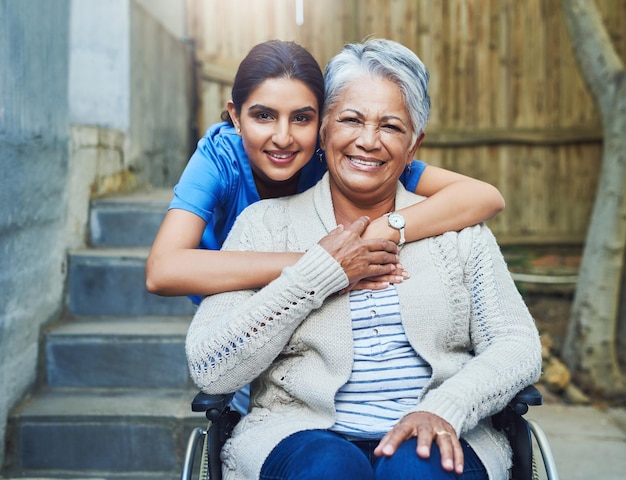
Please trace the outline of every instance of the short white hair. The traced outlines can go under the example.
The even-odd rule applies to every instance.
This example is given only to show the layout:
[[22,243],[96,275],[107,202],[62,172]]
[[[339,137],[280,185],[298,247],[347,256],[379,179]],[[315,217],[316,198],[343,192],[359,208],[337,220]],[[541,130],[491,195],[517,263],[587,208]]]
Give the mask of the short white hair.
[[399,87],[412,123],[413,130],[412,145],[416,142],[418,137],[425,129],[430,113],[430,98],[428,92],[429,72],[416,54],[406,47],[394,41],[383,39],[372,38],[360,43],[348,44],[328,62],[325,71],[325,101],[322,113],[322,123],[324,124],[328,113],[338,101],[347,85],[356,78],[365,75],[392,81]]

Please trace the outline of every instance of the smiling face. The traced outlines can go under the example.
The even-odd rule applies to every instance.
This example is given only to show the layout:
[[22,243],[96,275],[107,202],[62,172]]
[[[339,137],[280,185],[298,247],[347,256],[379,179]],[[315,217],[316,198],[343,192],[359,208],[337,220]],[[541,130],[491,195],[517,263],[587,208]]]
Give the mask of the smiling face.
[[412,124],[399,87],[390,80],[363,76],[354,80],[345,87],[338,101],[329,110],[322,126],[321,137],[331,177],[331,189],[335,202],[337,195],[363,205],[390,204],[393,209],[397,182],[406,165],[410,163],[422,137],[412,145]]
[[230,101],[227,108],[236,127],[240,129],[244,147],[247,153],[261,198],[267,198],[296,192],[299,171],[312,157],[316,147],[319,122],[319,107],[316,96],[302,81],[284,78],[272,78],[265,81],[253,90],[243,105],[239,115]]

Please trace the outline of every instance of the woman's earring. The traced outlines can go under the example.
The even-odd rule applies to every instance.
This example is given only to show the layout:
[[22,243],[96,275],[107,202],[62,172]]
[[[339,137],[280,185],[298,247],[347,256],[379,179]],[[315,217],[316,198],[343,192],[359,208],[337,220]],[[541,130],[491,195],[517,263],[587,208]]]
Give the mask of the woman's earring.
[[322,148],[317,148],[315,152],[315,154],[318,158],[319,162],[322,163],[324,162],[324,152],[320,149]]
[[238,135],[241,135],[241,128],[239,127],[238,126],[236,130]]
[[407,171],[409,175],[410,175],[412,171],[411,164],[410,162],[407,166]]

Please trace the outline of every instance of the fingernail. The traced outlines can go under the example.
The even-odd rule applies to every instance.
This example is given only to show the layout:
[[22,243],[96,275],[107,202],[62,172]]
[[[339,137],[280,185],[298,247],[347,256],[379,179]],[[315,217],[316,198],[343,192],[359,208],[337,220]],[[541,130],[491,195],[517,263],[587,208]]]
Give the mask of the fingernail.
[[404,276],[397,276],[395,277],[396,283],[401,283],[405,278]]
[[403,271],[403,275],[405,279],[407,279],[411,277],[410,273],[406,271]]

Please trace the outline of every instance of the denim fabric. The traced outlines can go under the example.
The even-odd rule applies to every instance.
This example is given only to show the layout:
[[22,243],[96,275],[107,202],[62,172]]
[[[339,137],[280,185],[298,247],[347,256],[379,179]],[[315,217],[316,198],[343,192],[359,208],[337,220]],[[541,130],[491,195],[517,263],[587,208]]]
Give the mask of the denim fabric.
[[260,480],[312,480],[317,479],[336,480],[435,480],[446,479],[469,480],[487,480],[487,474],[483,465],[467,442],[461,440],[464,456],[464,473],[460,476],[442,469],[439,451],[436,444],[432,445],[430,459],[422,459],[416,455],[417,442],[415,437],[403,443],[392,457],[377,457],[372,454],[379,441],[366,441],[352,442],[333,432],[322,430],[311,430],[296,433],[285,439],[277,445],[265,461],[260,474]]

